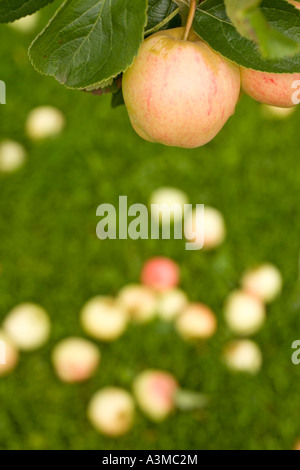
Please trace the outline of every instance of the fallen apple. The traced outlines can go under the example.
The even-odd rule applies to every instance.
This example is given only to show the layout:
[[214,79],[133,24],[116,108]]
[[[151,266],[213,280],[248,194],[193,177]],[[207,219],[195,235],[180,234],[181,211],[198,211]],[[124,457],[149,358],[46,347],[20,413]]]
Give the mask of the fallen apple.
[[17,348],[13,342],[10,338],[4,331],[0,330],[0,377],[5,376],[12,372],[16,367],[18,363],[19,359],[19,353]]
[[282,277],[280,272],[275,266],[270,263],[265,263],[251,270],[247,271],[244,275],[242,279],[242,286],[244,290],[257,297],[262,301],[267,303],[271,302],[280,294],[282,287]]
[[124,332],[127,326],[128,320],[128,316],[126,310],[118,304],[115,298],[98,296],[92,299],[85,304],[81,312],[81,323],[85,332],[94,338],[104,341],[113,341],[120,337]]
[[145,370],[136,377],[133,387],[134,395],[142,411],[152,420],[156,422],[162,421],[175,409],[175,395],[178,388],[178,384],[175,378],[170,373],[159,370]]
[[118,437],[127,433],[132,427],[134,421],[135,407],[132,397],[128,392],[122,389],[114,387],[108,387],[100,390],[93,396],[89,404],[87,413],[90,421],[96,430],[111,437]]
[[51,326],[49,317],[46,311],[38,305],[30,303],[25,303],[17,306],[10,311],[4,320],[3,325],[4,330],[18,348],[25,351],[29,351],[37,349],[44,345],[47,341],[50,335]]
[[178,317],[176,321],[176,328],[178,332],[184,339],[189,340],[206,339],[212,336],[216,332],[217,326],[217,321],[216,317],[210,308],[203,304],[199,303],[191,303],[186,306],[182,312]]
[[177,264],[172,260],[168,258],[164,257],[155,257],[150,259],[144,264],[141,275],[141,280],[144,285],[152,288],[158,291],[162,292],[166,291],[175,287],[179,284],[180,277],[179,268]]
[[100,362],[100,353],[97,347],[89,341],[81,338],[71,337],[63,340],[56,345],[52,353],[52,362],[55,370],[59,378],[64,382],[71,383],[84,381],[90,378],[94,373]]
[[132,284],[127,286],[126,286],[120,291],[118,295],[117,300],[121,307],[127,311],[130,318],[135,321],[142,323],[149,321],[155,317],[157,309],[157,294],[151,289],[145,286],[137,284]]
[[225,303],[224,312],[225,319],[229,327],[235,334],[242,335],[251,335],[257,332],[264,324],[266,315],[265,307],[261,300],[244,291],[235,291],[230,294]]
[[244,372],[248,373],[253,374],[257,373],[260,369],[262,365],[262,354],[257,344],[250,340],[247,339],[243,340],[237,340],[230,343],[226,345],[223,356],[224,361],[228,368],[234,371],[239,372]]
[[182,290],[178,289],[172,289],[161,294],[158,302],[157,309],[159,317],[166,321],[171,321],[178,317],[178,316],[184,309],[188,303],[188,299],[186,294]]

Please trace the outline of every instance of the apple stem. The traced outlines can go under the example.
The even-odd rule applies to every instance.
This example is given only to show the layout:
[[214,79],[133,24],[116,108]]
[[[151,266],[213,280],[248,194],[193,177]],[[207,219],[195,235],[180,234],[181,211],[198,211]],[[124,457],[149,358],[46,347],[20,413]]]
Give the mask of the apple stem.
[[195,14],[197,5],[197,0],[190,0],[190,8],[184,35],[184,41],[186,41],[188,39],[190,32],[194,19]]

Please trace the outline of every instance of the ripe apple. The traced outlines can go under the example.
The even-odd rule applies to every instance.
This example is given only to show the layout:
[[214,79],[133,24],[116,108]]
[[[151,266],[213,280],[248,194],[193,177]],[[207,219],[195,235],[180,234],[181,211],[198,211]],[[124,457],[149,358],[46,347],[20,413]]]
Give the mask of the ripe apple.
[[26,152],[23,146],[17,142],[10,140],[6,140],[0,143],[0,172],[8,173],[13,172],[19,169],[24,163],[26,159]]
[[85,332],[94,338],[103,341],[113,341],[119,338],[124,333],[127,326],[128,320],[127,312],[114,298],[98,296],[93,298],[85,304],[81,312],[81,323]]
[[119,293],[117,300],[121,307],[125,309],[128,313],[130,318],[134,321],[141,323],[147,322],[152,320],[156,314],[157,308],[157,294],[151,289],[145,286],[138,284],[131,284],[124,287]]
[[255,296],[262,301],[267,303],[271,302],[280,294],[282,287],[282,277],[280,272],[275,266],[270,263],[265,263],[245,273],[242,279],[242,285],[244,290]]
[[54,137],[61,133],[65,125],[65,118],[61,111],[51,106],[43,106],[34,109],[29,113],[26,124],[26,130],[28,137],[34,140],[39,140],[51,137]]
[[18,348],[25,351],[31,351],[39,348],[46,343],[50,335],[51,326],[49,317],[46,311],[38,305],[30,303],[25,303],[17,306],[9,312],[3,323],[3,328]]
[[166,321],[171,321],[178,317],[178,316],[184,309],[188,303],[188,298],[186,294],[180,289],[176,288],[162,293],[159,299],[157,307],[158,314],[160,318]]
[[145,370],[137,376],[134,382],[133,389],[136,400],[143,412],[152,420],[156,422],[162,421],[172,412],[175,407],[175,394],[179,387],[177,381],[170,373],[159,370]]
[[254,342],[245,338],[244,340],[236,340],[231,342],[226,345],[223,356],[224,361],[228,368],[234,371],[239,372],[243,372],[247,373],[254,374],[258,372],[262,365],[263,360],[261,351],[258,345]]
[[261,107],[262,116],[267,119],[270,120],[279,121],[287,119],[292,116],[295,112],[296,111],[296,107],[285,108],[274,106],[266,105],[262,104]]
[[124,98],[131,122],[137,133],[143,138],[152,142],[157,142],[170,146],[193,148],[204,145],[215,137],[235,110],[240,91],[240,72],[237,66],[213,51],[207,44],[203,42],[195,32],[191,31],[187,41],[183,40],[185,28],[176,28],[156,33],[146,39],[132,65],[123,75],[123,90]]
[[59,378],[63,381],[68,383],[72,383],[84,381],[88,379],[92,376],[99,364],[100,360],[100,353],[97,347],[89,341],[81,338],[71,337],[63,340],[57,344],[52,353],[52,360],[54,368]]
[[235,333],[239,335],[251,335],[257,332],[261,328],[265,321],[266,316],[265,307],[261,300],[246,292],[242,291],[234,291],[229,296],[226,302],[224,311],[225,319],[230,329]]
[[37,12],[33,14],[32,14],[14,21],[14,22],[8,24],[8,26],[17,31],[23,33],[29,33],[33,32],[36,28],[40,20],[40,14],[41,13]]
[[[226,237],[226,227],[224,217],[220,211],[212,207],[204,205],[204,221],[199,213],[199,209],[195,208],[189,214],[186,220],[186,228],[185,226],[186,235],[191,242],[200,248],[202,240],[201,234],[203,234],[203,250],[209,250],[214,249],[223,243]],[[196,217],[198,213],[199,217]]]
[[150,200],[151,212],[151,216],[158,220],[163,224],[170,223],[170,220],[176,223],[182,222],[184,211],[184,206],[189,203],[187,195],[181,190],[176,188],[170,187],[161,187],[154,191],[151,196]]
[[[5,363],[0,362],[0,377],[5,376],[12,372],[16,367],[18,363],[19,359],[19,354],[18,350],[16,346],[11,339],[4,331],[0,330],[1,353],[4,353],[4,359],[1,354],[1,361],[3,358]],[[4,346],[4,352],[2,349]]]
[[135,406],[132,396],[126,391],[122,389],[114,387],[106,387],[97,392],[92,398],[88,407],[88,418],[96,429],[98,431],[111,437],[118,437],[127,433],[131,429],[134,420]]
[[288,0],[289,3],[293,5],[298,9],[300,10],[300,2],[298,1],[292,0]]
[[202,339],[206,339],[212,336],[215,332],[217,328],[217,322],[216,317],[212,311],[207,306],[200,303],[193,303],[186,306],[182,313],[178,317],[176,323],[176,328],[178,332],[184,339],[191,340]]
[[282,74],[261,72],[241,67],[241,71],[242,89],[252,98],[261,103],[273,106],[287,108],[295,106],[293,102],[293,96],[296,90],[293,87],[293,83],[300,80],[300,73],[289,74],[285,73]]
[[168,258],[162,257],[156,257],[148,260],[145,264],[142,270],[141,276],[141,280],[144,285],[152,288],[158,291],[163,292],[178,286],[180,278],[179,268],[177,264],[172,260]]
[[295,450],[299,451],[300,449],[300,439],[298,438],[294,445],[293,450]]

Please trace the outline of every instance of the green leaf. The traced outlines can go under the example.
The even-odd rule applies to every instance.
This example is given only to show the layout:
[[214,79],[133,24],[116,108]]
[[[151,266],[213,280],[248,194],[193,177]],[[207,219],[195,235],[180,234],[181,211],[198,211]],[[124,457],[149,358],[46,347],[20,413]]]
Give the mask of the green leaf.
[[263,57],[275,59],[294,55],[300,51],[300,44],[296,41],[289,38],[282,33],[272,28],[259,7],[261,0],[225,0],[226,9],[228,16],[238,31],[242,36],[255,42],[258,46]]
[[230,19],[238,31],[242,36],[252,40],[256,40],[257,38],[255,30],[252,25],[250,15],[254,12],[252,11],[257,11],[257,7],[260,5],[262,0],[224,0],[227,14]]
[[158,24],[165,23],[159,29],[167,29],[179,26],[181,23],[180,16],[178,15],[176,16],[170,21],[165,22],[166,18],[175,13],[178,9],[178,8],[174,1],[170,0],[148,0],[148,20],[146,30],[153,30]]
[[52,3],[55,0],[0,0],[0,23],[8,23],[25,16],[30,15],[39,10],[48,4]]
[[[256,44],[252,41],[241,36],[227,16],[224,0],[206,0],[197,9],[193,26],[197,34],[205,41],[209,44],[211,48],[225,57],[239,65],[256,70],[268,72],[281,73],[300,73],[300,53],[297,54],[292,57],[288,57],[277,59],[264,59],[261,54]],[[285,35],[286,38],[300,43],[300,11],[296,9],[284,0],[263,0],[261,4],[261,11],[272,28],[279,33]]]
[[117,108],[115,107],[121,106],[125,104],[123,96],[122,88],[117,91],[117,92],[112,94],[112,98],[111,103],[112,108]]
[[182,19],[182,23],[185,24],[188,17],[190,6],[190,0],[173,0],[178,6],[180,10],[180,14]]
[[44,74],[53,76],[61,83],[70,88],[82,89],[93,86],[100,87],[107,84],[110,79],[115,77],[128,68],[137,54],[143,39],[143,35],[147,17],[147,0],[66,0],[48,25],[32,44],[29,51],[30,59],[37,70]]

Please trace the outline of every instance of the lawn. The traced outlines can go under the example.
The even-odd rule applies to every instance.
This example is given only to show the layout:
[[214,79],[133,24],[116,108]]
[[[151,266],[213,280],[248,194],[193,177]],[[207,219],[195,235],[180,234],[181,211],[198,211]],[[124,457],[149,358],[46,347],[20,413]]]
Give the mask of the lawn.
[[[0,321],[18,302],[31,301],[43,305],[51,317],[53,329],[50,342],[40,351],[22,355],[17,371],[0,381],[0,449],[289,449],[300,434],[300,367],[291,363],[291,343],[300,336],[298,265],[300,242],[300,161],[299,108],[291,119],[280,122],[264,120],[258,104],[243,96],[234,115],[217,138],[203,148],[192,150],[173,149],[145,142],[133,132],[124,106],[111,110],[109,96],[101,97],[65,89],[52,78],[39,75],[28,62],[27,48],[32,38],[0,26],[0,78],[7,84],[7,104],[0,107],[0,139],[12,138],[23,143],[28,152],[28,160],[25,166],[13,175],[0,175]],[[170,326],[157,321],[145,326],[132,325],[121,339],[109,345],[100,344],[102,361],[97,375],[85,384],[66,385],[59,382],[52,369],[50,358],[52,348],[61,339],[70,335],[84,335],[79,324],[79,310],[89,298],[96,295],[114,295],[127,283],[138,281],[142,262],[155,255],[169,256],[179,263],[182,274],[182,287],[191,299],[206,303],[214,309],[219,321],[218,333],[209,341],[195,345],[184,343]],[[165,185],[178,187],[187,193],[192,203],[204,203],[218,208],[224,215],[228,232],[226,242],[214,252],[186,251],[182,240],[99,240],[96,236],[96,207],[102,203],[118,204],[119,195],[127,195],[129,204],[137,202],[147,204],[153,190]],[[98,435],[86,419],[86,405],[94,392],[105,385],[116,385],[130,390],[134,375],[146,368],[161,368],[174,373],[183,387],[201,391],[210,396],[209,407],[203,411],[183,413],[178,411],[162,424],[153,424],[138,412],[132,433],[115,440]],[[264,366],[256,376],[230,373],[222,363],[221,354],[224,344],[233,337],[224,323],[222,308],[225,298],[238,285],[242,272],[252,265],[266,260],[275,263],[283,273],[284,285],[282,296],[269,306],[266,325],[254,338],[263,350]],[[33,107],[47,104],[56,106],[65,114],[67,125],[62,136],[36,144],[27,139],[24,130],[26,116]],[[53,6],[44,10],[41,27],[52,10]]]

